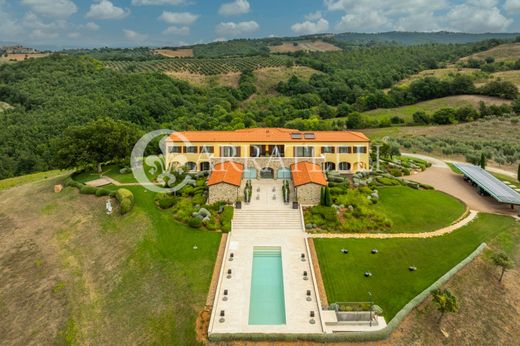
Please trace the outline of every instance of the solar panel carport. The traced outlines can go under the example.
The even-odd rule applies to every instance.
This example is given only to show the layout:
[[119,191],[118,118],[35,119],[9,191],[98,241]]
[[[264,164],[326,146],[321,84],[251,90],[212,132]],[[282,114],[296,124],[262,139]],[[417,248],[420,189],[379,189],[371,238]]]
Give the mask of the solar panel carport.
[[471,164],[459,163],[452,164],[459,169],[464,174],[465,178],[469,180],[479,187],[483,191],[489,194],[499,202],[514,205],[520,205],[520,194],[482,168]]

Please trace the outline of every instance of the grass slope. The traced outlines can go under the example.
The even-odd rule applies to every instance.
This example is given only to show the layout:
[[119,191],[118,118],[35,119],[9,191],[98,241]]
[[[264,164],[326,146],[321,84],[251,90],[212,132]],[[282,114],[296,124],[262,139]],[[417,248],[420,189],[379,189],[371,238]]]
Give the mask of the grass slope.
[[[405,304],[430,285],[473,251],[483,242],[501,243],[506,250],[510,250],[514,243],[511,239],[520,232],[520,226],[510,217],[487,214],[480,214],[474,222],[450,234],[441,237],[413,239],[314,239],[319,261],[329,303],[342,302],[368,301],[368,292],[372,293],[374,301],[383,308],[385,318],[389,321]],[[373,277],[365,278],[363,274],[366,270],[372,272]],[[415,272],[407,271],[412,264],[419,269]],[[346,255],[339,251],[343,248],[349,249],[350,253]],[[369,252],[375,248],[380,252],[374,256]]]
[[373,207],[384,213],[392,220],[393,224],[392,228],[386,232],[393,233],[413,233],[434,231],[450,225],[464,213],[466,207],[462,202],[448,195],[438,191],[432,190],[416,190],[406,187],[387,187],[378,189],[380,198],[380,202]]
[[34,182],[51,178],[61,175],[68,174],[64,171],[55,170],[53,171],[41,172],[17,177],[0,180],[0,190],[8,189],[17,186],[32,182]]
[[9,252],[0,254],[0,267],[10,268],[0,281],[1,301],[0,318],[8,323],[0,324],[0,333],[5,344],[28,344],[36,342],[46,344],[161,344],[196,345],[195,321],[205,302],[221,235],[219,233],[195,230],[174,221],[170,211],[160,211],[154,204],[154,194],[138,186],[127,187],[134,193],[136,204],[131,213],[121,217],[117,212],[108,217],[104,209],[105,199],[79,194],[75,188],[65,188],[60,194],[52,191],[53,184],[61,182],[61,177],[51,180],[27,184],[0,192],[0,227],[3,231],[0,240],[0,247],[11,248]]
[[421,79],[427,77],[433,77],[444,80],[444,79],[448,79],[452,76],[459,74],[468,75],[472,75],[481,70],[477,69],[468,68],[450,67],[445,67],[447,68],[431,69],[425,70],[418,73],[410,76],[398,82],[395,86],[404,87],[409,86],[409,84],[416,80]]
[[413,114],[418,111],[423,111],[429,114],[431,114],[443,108],[460,108],[469,105],[477,107],[481,101],[485,102],[487,104],[497,104],[510,103],[510,101],[494,97],[471,95],[462,95],[458,96],[452,96],[426,101],[411,105],[393,108],[389,108],[385,109],[381,108],[361,113],[369,118],[375,118],[379,120],[385,119],[389,119],[395,116],[400,117],[406,121],[411,121],[413,118]]
[[467,57],[461,59],[461,61],[465,61],[471,59],[480,59],[478,60],[484,59],[488,57],[493,57],[497,61],[516,61],[520,55],[520,43],[510,43],[508,44],[502,44],[489,50],[477,53]]

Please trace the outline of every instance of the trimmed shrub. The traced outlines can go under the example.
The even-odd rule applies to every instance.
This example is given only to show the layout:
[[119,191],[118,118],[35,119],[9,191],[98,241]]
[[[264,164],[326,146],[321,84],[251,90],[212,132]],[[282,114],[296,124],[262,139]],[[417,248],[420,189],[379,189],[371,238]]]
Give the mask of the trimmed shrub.
[[64,184],[65,186],[70,187],[74,187],[79,189],[84,185],[74,180],[70,177],[69,177],[65,179]]
[[172,207],[176,204],[177,200],[175,197],[170,194],[166,193],[157,193],[155,197],[155,202],[158,207],[162,209],[168,209]]
[[96,192],[97,188],[92,186],[84,185],[82,185],[79,190],[81,194],[88,194],[92,195],[96,194]]
[[192,203],[195,205],[203,205],[205,204],[207,199],[205,195],[201,194],[195,194],[192,199]]
[[115,196],[118,201],[119,201],[120,205],[120,211],[122,215],[123,215],[131,211],[134,205],[134,197],[133,193],[129,190],[127,189],[121,188],[116,191]]
[[233,207],[229,206],[225,206],[221,215],[222,232],[227,233],[231,231],[231,221],[233,217],[234,211]]
[[97,197],[106,196],[111,196],[112,193],[116,193],[112,191],[105,188],[97,188],[95,194]]
[[133,204],[131,200],[127,198],[125,199],[123,199],[120,203],[120,212],[122,215],[126,214],[132,210],[133,206]]
[[401,185],[400,181],[396,180],[398,179],[394,179],[383,177],[377,177],[376,180],[376,182],[382,185],[387,186],[396,186]]
[[200,228],[202,225],[202,220],[200,218],[196,217],[193,217],[188,221],[188,225],[193,228]]
[[130,199],[133,204],[134,200],[134,196],[133,193],[129,190],[124,188],[121,188],[116,191],[116,199],[120,202],[121,202],[125,199]]

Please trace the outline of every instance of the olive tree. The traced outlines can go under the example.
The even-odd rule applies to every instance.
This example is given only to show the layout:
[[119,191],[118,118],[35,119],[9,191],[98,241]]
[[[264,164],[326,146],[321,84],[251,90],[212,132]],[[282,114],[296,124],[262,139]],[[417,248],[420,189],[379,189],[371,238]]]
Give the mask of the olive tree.
[[501,274],[499,280],[499,282],[501,282],[505,272],[507,269],[511,269],[513,266],[513,262],[509,256],[504,253],[496,253],[492,255],[492,260],[494,264],[498,267],[501,267]]
[[437,310],[441,313],[439,317],[438,322],[440,324],[445,313],[454,313],[458,311],[459,307],[457,297],[452,294],[448,289],[440,290],[442,289],[436,289],[431,292],[434,304],[437,306]]

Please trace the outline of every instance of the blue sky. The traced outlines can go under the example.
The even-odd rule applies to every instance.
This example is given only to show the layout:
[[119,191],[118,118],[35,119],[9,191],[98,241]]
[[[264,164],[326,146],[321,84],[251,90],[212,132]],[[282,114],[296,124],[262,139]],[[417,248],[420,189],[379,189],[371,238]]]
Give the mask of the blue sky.
[[97,46],[173,46],[226,39],[275,36],[287,36],[328,32],[378,32],[395,30],[404,31],[437,31],[441,30],[471,32],[520,32],[520,0],[388,0],[384,1],[364,0],[224,0],[220,1],[184,0],[0,0],[0,41],[52,47]]

